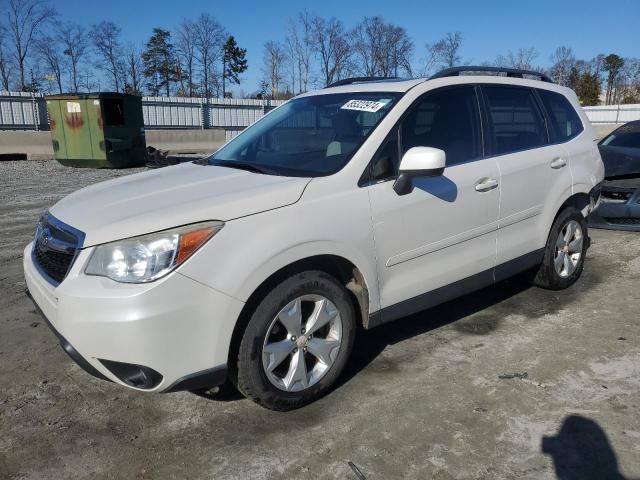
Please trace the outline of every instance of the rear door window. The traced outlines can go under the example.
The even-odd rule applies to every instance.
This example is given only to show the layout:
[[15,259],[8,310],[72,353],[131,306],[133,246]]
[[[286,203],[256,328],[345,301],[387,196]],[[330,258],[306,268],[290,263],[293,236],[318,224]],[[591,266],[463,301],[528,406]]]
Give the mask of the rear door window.
[[548,144],[548,138],[543,116],[539,108],[533,90],[527,87],[499,86],[483,86],[487,106],[492,148],[492,154],[501,155],[536,148]]
[[562,95],[558,93],[546,90],[538,89],[539,94],[550,120],[550,132],[555,142],[565,142],[579,135],[584,129],[579,116],[569,101]]

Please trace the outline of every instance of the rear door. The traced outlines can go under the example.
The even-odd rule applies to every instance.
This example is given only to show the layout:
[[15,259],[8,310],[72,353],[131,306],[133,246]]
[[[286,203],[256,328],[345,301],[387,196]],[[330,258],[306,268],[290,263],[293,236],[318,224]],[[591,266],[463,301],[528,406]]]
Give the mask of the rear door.
[[556,201],[572,185],[572,181],[567,150],[560,144],[552,144],[548,135],[544,111],[534,89],[525,86],[507,85],[483,85],[483,89],[487,118],[487,144],[500,169],[501,192],[497,241],[497,280],[513,273],[512,268],[518,270],[539,261],[548,233],[548,212],[555,207]]

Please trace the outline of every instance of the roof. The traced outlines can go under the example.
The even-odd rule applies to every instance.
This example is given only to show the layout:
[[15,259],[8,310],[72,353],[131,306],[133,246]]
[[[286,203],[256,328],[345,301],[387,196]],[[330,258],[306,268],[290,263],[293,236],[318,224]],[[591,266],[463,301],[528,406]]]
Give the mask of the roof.
[[566,93],[567,88],[554,83],[547,82],[525,78],[517,78],[498,75],[463,75],[461,76],[444,77],[432,79],[422,78],[408,80],[388,81],[376,81],[356,83],[334,87],[330,87],[313,91],[300,95],[300,97],[325,94],[359,92],[395,92],[404,93],[419,84],[428,83],[438,87],[442,86],[473,83],[488,83],[510,85],[518,85],[543,89]]
[[124,93],[108,92],[91,92],[89,93],[65,93],[61,94],[49,95],[45,97],[46,99],[63,100],[73,100],[92,99],[115,98],[126,98],[137,97],[137,96]]
[[[388,78],[382,79],[372,77],[368,79],[364,77],[349,79],[335,83],[350,82],[340,85],[332,86],[310,92],[300,96],[336,93],[363,92],[406,92],[418,84],[429,82],[439,86],[470,83],[495,83],[526,86],[560,91],[565,89],[554,82],[544,73],[533,71],[498,67],[464,66],[446,69],[428,78],[402,79]],[[540,77],[535,79],[529,77]]]

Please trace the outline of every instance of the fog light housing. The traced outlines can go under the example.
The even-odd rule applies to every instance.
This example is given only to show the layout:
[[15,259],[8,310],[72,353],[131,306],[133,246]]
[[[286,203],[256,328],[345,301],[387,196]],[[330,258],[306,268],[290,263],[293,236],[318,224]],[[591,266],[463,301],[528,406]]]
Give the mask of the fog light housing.
[[113,374],[120,380],[129,386],[140,389],[149,390],[154,388],[159,385],[163,378],[161,374],[149,367],[133,364],[126,363],[100,359],[98,360]]

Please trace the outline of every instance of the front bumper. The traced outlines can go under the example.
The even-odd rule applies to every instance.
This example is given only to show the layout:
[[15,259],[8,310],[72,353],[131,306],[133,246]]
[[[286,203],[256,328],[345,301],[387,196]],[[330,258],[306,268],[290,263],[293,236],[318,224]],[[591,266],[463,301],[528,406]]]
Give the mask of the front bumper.
[[593,228],[600,228],[604,229],[632,231],[640,232],[640,179],[624,179],[620,180],[609,180],[603,183],[599,206],[593,211],[589,217],[589,226]]
[[[226,366],[233,329],[244,303],[175,272],[158,281],[142,285],[121,284],[102,277],[87,276],[81,273],[92,249],[81,250],[64,282],[56,287],[47,282],[38,271],[30,255],[31,245],[25,248],[23,264],[26,284],[29,294],[66,351],[75,362],[90,374],[138,390],[165,392],[216,386],[226,381]],[[131,379],[136,368],[150,381],[140,382]]]

